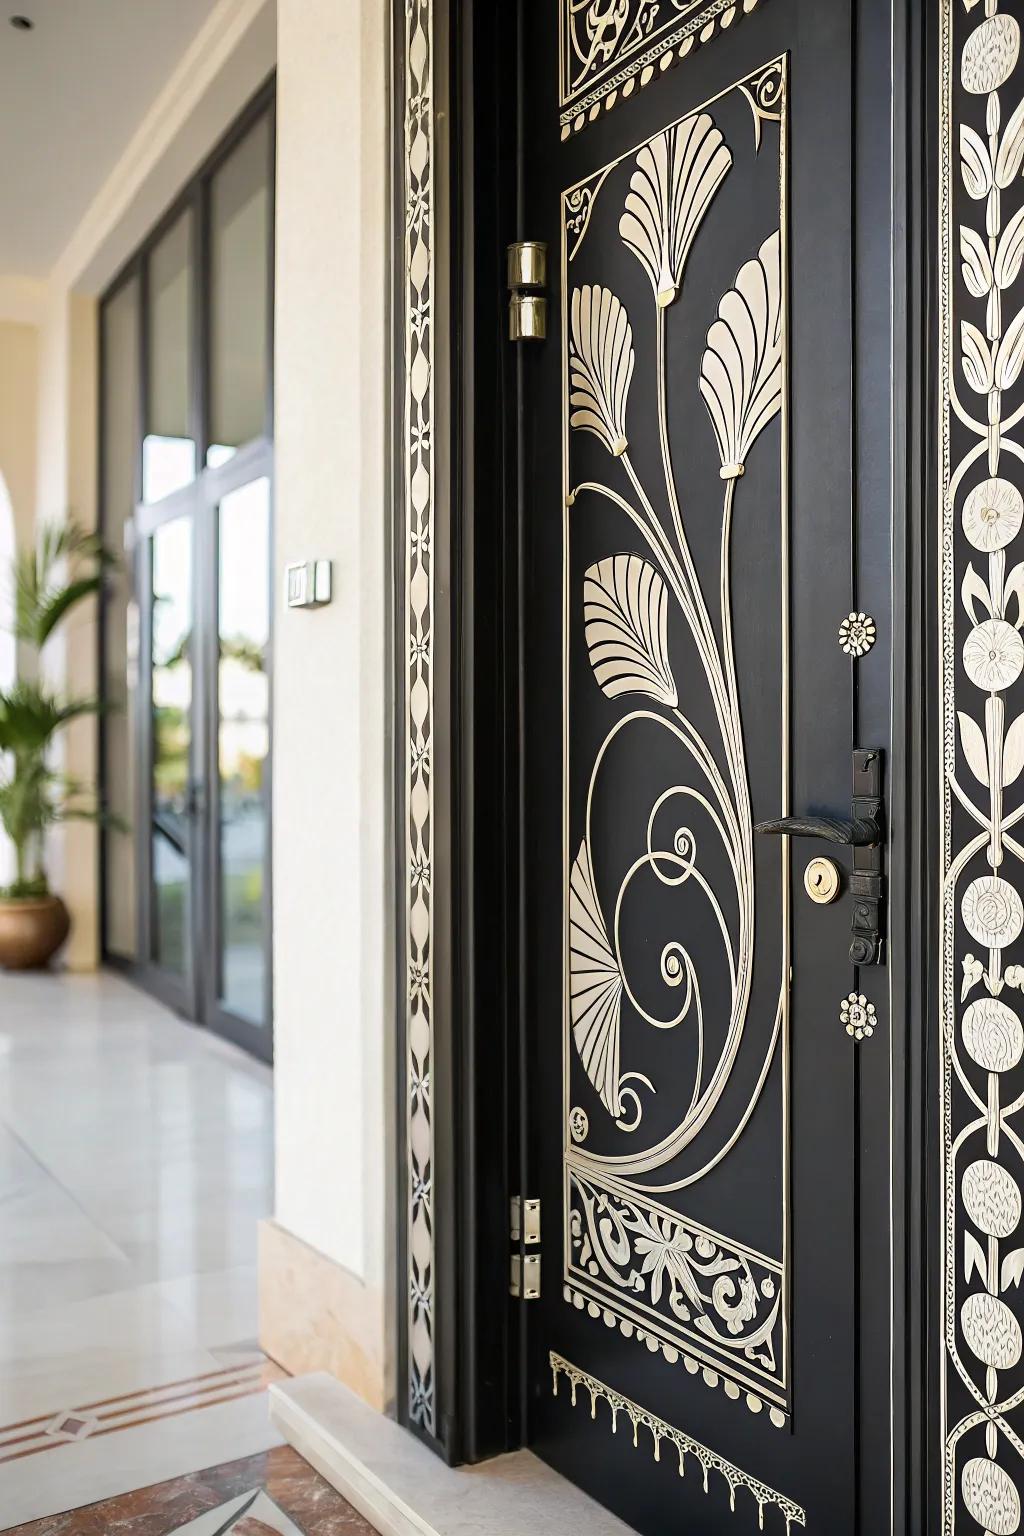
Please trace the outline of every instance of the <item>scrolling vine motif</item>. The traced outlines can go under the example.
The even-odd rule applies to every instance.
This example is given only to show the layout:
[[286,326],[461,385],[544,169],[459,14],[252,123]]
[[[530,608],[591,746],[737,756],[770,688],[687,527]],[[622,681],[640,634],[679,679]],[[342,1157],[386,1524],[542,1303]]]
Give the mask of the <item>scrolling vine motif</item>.
[[[622,302],[606,287],[585,285],[570,296],[570,427],[594,434],[625,473],[632,500],[607,483],[587,480],[570,490],[570,506],[586,493],[610,500],[637,528],[652,558],[623,553],[600,561],[587,570],[584,588],[585,635],[594,676],[608,699],[639,695],[658,708],[633,711],[616,722],[592,768],[586,831],[571,870],[569,987],[573,1037],[583,1066],[620,1129],[635,1129],[644,1113],[638,1091],[620,1071],[619,1040],[623,997],[652,1028],[673,1029],[692,1015],[696,1019],[698,1063],[686,1111],[674,1131],[658,1148],[655,1167],[689,1144],[706,1123],[725,1087],[743,1034],[751,988],[754,936],[754,867],[751,807],[734,648],[731,587],[731,536],[736,487],[756,437],[780,410],[783,372],[780,233],[771,233],[722,299],[703,354],[699,386],[718,445],[723,486],[719,586],[720,623],[716,630],[688,540],[669,438],[665,355],[668,310],[680,293],[691,243],[733,159],[710,115],[702,113],[659,136],[640,150],[618,230],[648,275],[657,318],[656,371],[660,449],[671,527],[665,527],[632,460],[627,425],[629,392],[636,362],[631,325]],[[668,1019],[651,1013],[631,986],[620,942],[620,914],[629,886],[641,870],[652,872],[666,888],[694,882],[712,910],[728,969],[731,996],[725,1041],[716,1059],[707,1060],[699,969],[684,942],[671,941],[661,953],[661,979],[682,992],[678,1008]],[[621,883],[609,925],[594,882],[591,803],[607,750],[618,733],[642,718],[665,727],[695,766],[701,788],[679,783],[662,794],[650,810],[646,844]],[[668,648],[669,598],[682,614],[710,694],[725,767],[681,707]],[[659,846],[657,831],[665,806],[674,800],[696,802],[709,817],[724,850],[734,889],[734,922],[702,869],[693,831],[680,822],[668,846]]]
[[[695,381],[717,451],[721,489],[717,565],[712,574],[693,554],[669,429],[668,345],[672,311],[683,292],[693,243],[733,163],[733,155],[710,111],[704,108],[651,139],[636,152],[617,233],[646,276],[652,306],[659,485],[648,484],[631,448],[631,391],[638,365],[632,321],[620,296],[600,282],[567,287],[568,427],[598,440],[607,457],[608,473],[567,485],[570,520],[598,499],[619,513],[639,536],[639,549],[596,559],[585,571],[582,594],[583,635],[593,677],[607,699],[626,702],[591,763],[581,839],[568,851],[568,1025],[573,1049],[613,1126],[638,1146],[608,1159],[585,1146],[594,1124],[579,1105],[568,1112],[568,1297],[574,1302],[588,1278],[631,1295],[633,1311],[667,1359],[702,1360],[711,1385],[723,1360],[729,1380],[744,1383],[754,1412],[769,1398],[774,1422],[783,1422],[778,1331],[782,1314],[782,1266],[733,1243],[695,1233],[682,1217],[655,1205],[631,1179],[662,1169],[667,1181],[648,1190],[677,1191],[703,1177],[733,1146],[759,1098],[783,1028],[787,966],[783,956],[773,1027],[759,1043],[756,1082],[745,1110],[729,1109],[731,1132],[715,1131],[703,1168],[682,1178],[665,1169],[706,1130],[730,1083],[749,1019],[755,956],[755,875],[751,797],[738,682],[732,599],[733,520],[738,491],[754,443],[781,411],[785,370],[782,230],[776,228],[756,247],[713,312]],[[594,802],[603,773],[624,734],[640,727],[664,730],[686,772],[646,806],[646,834],[608,901],[599,890]],[[674,1005],[659,1012],[623,954],[623,914],[635,881],[652,877],[663,890],[696,893],[709,916],[728,992],[724,1006],[715,990],[712,1029],[701,981],[708,959],[684,935],[662,944],[657,969]],[[673,1124],[649,1147],[636,1138],[656,1083],[621,1062],[624,1006],[653,1030],[674,1031],[685,1023],[695,1042],[691,1077],[672,1076]],[[786,64],[781,59],[741,87],[752,107],[758,149],[764,121],[783,121]],[[566,249],[578,252],[609,169],[565,195]],[[715,842],[713,860],[699,847],[698,828]],[[686,693],[677,686],[678,666],[686,665]]]
[[[1024,1451],[1016,1413],[1024,1399],[1019,1291],[1024,1265],[1020,1231],[1024,1146],[1015,1122],[1024,1103],[1016,1073],[1024,1054],[1024,1029],[1009,996],[1024,985],[1024,966],[1005,963],[1024,926],[1024,903],[1007,857],[1024,861],[1024,847],[1010,832],[1024,816],[1024,804],[1010,810],[1007,796],[1024,772],[1024,715],[1007,711],[1008,693],[1024,672],[1024,563],[1011,555],[1024,523],[1024,499],[1016,482],[1023,453],[1016,430],[1024,417],[1018,389],[1024,364],[1024,313],[1017,284],[1024,261],[1024,206],[1010,212],[1006,205],[1024,167],[1024,98],[1007,113],[1002,91],[1019,79],[1020,29],[1016,19],[986,0],[983,19],[970,22],[958,58],[963,110],[954,111],[954,2],[941,0],[940,265],[943,628],[941,668],[944,708],[943,763],[942,1044],[944,1389],[943,1394],[943,1530],[951,1534],[965,1511],[973,1529],[1009,1536],[1021,1525],[1020,1464]],[[966,297],[962,306],[951,275],[957,255]],[[957,635],[957,597],[968,622],[962,642]],[[960,671],[972,690],[961,696]],[[979,0],[963,0],[967,16]],[[955,130],[960,164],[952,157]]]

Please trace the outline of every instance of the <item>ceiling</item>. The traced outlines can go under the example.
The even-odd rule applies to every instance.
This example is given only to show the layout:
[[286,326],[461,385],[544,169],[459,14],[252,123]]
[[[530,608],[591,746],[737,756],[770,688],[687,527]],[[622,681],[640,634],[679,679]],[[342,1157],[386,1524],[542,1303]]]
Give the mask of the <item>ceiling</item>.
[[[211,11],[217,0],[8,0],[0,5],[0,141],[6,148],[0,159],[0,273],[46,277],[152,103]],[[31,31],[17,30],[8,23],[11,15],[24,15],[36,23]]]

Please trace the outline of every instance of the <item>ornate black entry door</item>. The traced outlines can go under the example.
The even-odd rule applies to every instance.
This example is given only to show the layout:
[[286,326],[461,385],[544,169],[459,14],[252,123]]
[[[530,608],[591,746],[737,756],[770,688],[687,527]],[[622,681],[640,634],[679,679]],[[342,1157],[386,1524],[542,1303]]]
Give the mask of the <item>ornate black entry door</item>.
[[[528,1303],[531,1444],[542,1455],[645,1533],[807,1529],[838,1536],[858,1530],[858,1379],[868,1379],[881,1419],[889,1412],[888,1337],[858,1311],[857,1144],[859,1056],[888,1049],[884,971],[866,938],[851,952],[854,920],[870,928],[876,908],[849,893],[855,861],[863,893],[878,894],[860,858],[822,842],[758,834],[756,824],[799,812],[849,816],[856,747],[869,789],[888,743],[854,739],[854,672],[876,640],[873,621],[854,606],[852,24],[848,0],[545,1],[524,9],[523,234],[548,244],[549,337],[525,343],[525,977],[530,1031],[530,1196],[540,1196],[539,1296]],[[874,1125],[887,1136],[888,1106],[880,1100]]]

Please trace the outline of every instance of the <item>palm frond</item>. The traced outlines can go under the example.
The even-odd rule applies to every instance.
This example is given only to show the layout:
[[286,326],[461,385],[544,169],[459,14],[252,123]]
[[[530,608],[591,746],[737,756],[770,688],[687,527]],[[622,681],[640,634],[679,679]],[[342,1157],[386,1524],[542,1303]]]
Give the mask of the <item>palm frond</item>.
[[[14,846],[18,876],[9,891],[15,895],[47,894],[43,855],[46,832],[52,825],[73,819],[104,820],[91,787],[55,771],[50,765],[50,746],[55,734],[75,720],[105,708],[100,699],[89,696],[65,698],[36,680],[22,680],[0,693],[0,823]],[[106,573],[114,561],[96,534],[86,532],[72,521],[43,527],[34,548],[18,554],[11,565],[13,634],[24,644],[40,652],[59,624],[81,603],[101,591]]]
[[11,752],[17,757],[44,751],[56,731],[76,718],[101,711],[103,702],[94,696],[64,700],[36,682],[18,682],[9,690],[0,692],[0,752]]
[[14,590],[14,632],[17,638],[39,647],[43,646],[61,619],[83,600],[100,592],[106,572],[114,562],[113,556],[103,545],[98,535],[87,532],[74,523],[46,525],[41,531],[35,548],[23,551],[16,557],[13,566]]

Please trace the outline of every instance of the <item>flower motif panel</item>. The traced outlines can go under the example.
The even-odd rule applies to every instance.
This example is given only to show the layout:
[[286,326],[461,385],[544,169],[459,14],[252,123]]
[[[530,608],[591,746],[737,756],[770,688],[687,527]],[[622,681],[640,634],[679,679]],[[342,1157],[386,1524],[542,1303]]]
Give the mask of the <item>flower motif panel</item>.
[[411,1421],[433,1434],[437,1425],[434,1383],[434,1331],[433,1130],[431,1092],[433,1053],[433,959],[434,913],[430,873],[433,857],[434,606],[433,602],[434,462],[432,446],[434,399],[434,254],[433,21],[432,0],[408,0],[406,7],[405,60],[404,321],[404,485],[406,673],[403,732],[405,756],[404,810],[406,995],[404,999],[406,1056],[407,1246],[408,1413]]
[[[783,413],[786,394],[785,157],[787,60],[779,58],[563,193],[564,579],[563,711],[566,723],[563,1055],[565,1296],[569,1303],[780,1426],[789,1410],[785,1193],[789,1138],[784,1062],[789,1007],[788,863],[781,847],[753,837],[753,821],[786,803],[788,780],[786,626],[788,613]],[[736,1201],[730,1158],[741,1143],[757,1196]],[[734,592],[760,594],[734,612]],[[748,520],[757,520],[756,558]]]
[[940,669],[943,705],[941,946],[942,1308],[942,1533],[1012,1535],[1020,1529],[1024,1465],[1023,1231],[1022,1226],[1024,1059],[1024,847],[1017,824],[1024,819],[1021,777],[1024,766],[1024,446],[1024,280],[1024,87],[1020,25],[1006,0],[940,0],[940,165],[939,290],[942,613]]

